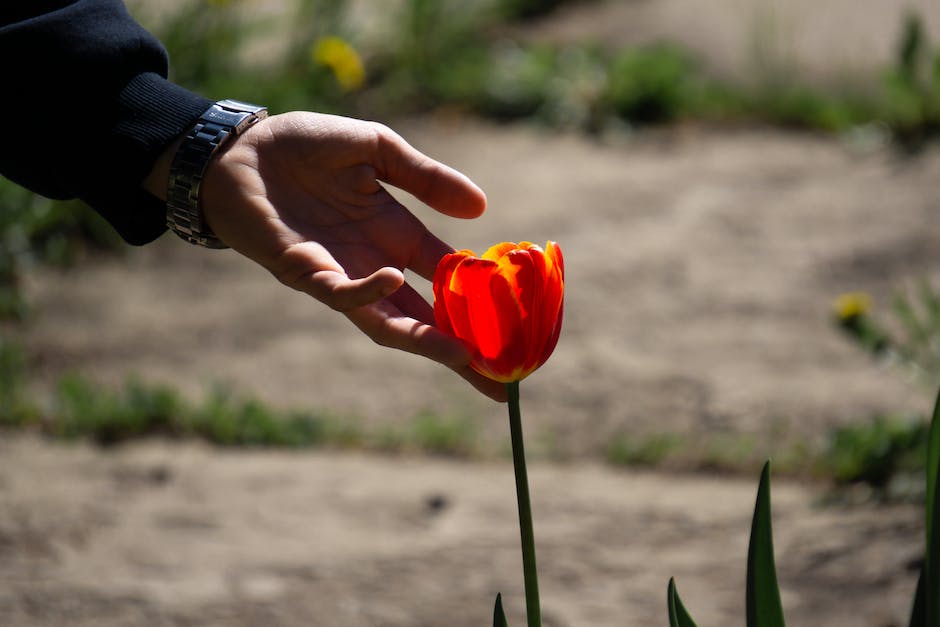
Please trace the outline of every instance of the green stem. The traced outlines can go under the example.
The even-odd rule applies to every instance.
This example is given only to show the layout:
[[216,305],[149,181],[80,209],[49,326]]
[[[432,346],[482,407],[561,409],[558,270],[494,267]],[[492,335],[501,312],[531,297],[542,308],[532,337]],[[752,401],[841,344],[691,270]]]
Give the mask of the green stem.
[[541,627],[541,615],[538,586],[533,527],[524,449],[519,394],[519,381],[506,383],[507,390],[511,437],[521,539],[528,627]]

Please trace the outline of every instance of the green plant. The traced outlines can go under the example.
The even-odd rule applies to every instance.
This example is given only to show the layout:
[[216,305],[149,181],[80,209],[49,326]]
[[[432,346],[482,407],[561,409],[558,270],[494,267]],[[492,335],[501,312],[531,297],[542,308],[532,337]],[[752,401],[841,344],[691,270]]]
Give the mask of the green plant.
[[20,187],[7,179],[0,177],[0,319],[24,319],[30,310],[22,295],[21,284],[24,273],[33,266],[46,264],[68,266],[90,251],[119,251],[119,238],[104,220],[84,204],[77,201],[66,202],[49,200]]
[[[218,388],[199,404],[188,403],[173,389],[167,386],[146,384],[136,379],[129,379],[121,390],[114,391],[76,375],[68,375],[59,381],[51,408],[38,419],[0,422],[15,426],[36,425],[47,435],[69,439],[88,438],[102,445],[116,445],[132,439],[157,436],[174,438],[197,437],[212,443],[227,446],[274,446],[278,447],[339,446],[361,445],[363,438],[354,422],[308,412],[276,410],[255,399],[238,397],[225,388]],[[0,350],[0,368],[5,368],[4,352]],[[0,395],[7,391],[0,388]]]
[[670,122],[685,114],[696,112],[697,80],[697,70],[689,53],[675,45],[658,44],[652,46],[634,49],[625,49],[616,54],[610,64],[608,84],[606,96],[615,114],[631,122],[641,124]]
[[182,435],[183,430],[180,419],[184,409],[183,403],[172,389],[161,386],[147,386],[136,380],[129,380],[122,393],[115,393],[93,384],[83,377],[72,375],[63,378],[57,387],[54,410],[47,418],[47,427],[55,436],[67,438],[89,437],[103,445],[112,445],[134,438],[159,434],[177,436]]
[[940,132],[940,51],[931,48],[921,17],[915,13],[910,13],[905,20],[898,46],[895,66],[887,72],[884,79],[886,118],[904,144],[912,149],[922,145],[925,139]]
[[291,410],[287,411],[277,410],[256,399],[239,396],[226,387],[217,387],[202,404],[188,409],[184,421],[185,433],[201,437],[215,444],[230,446],[271,446],[292,448],[329,445],[352,446],[360,443],[362,437],[354,422],[306,411]]
[[[169,48],[175,79],[201,92],[265,102],[273,111],[304,108],[383,119],[447,106],[498,120],[534,119],[555,127],[598,132],[618,120],[639,126],[688,119],[744,121],[839,133],[876,122],[885,124],[906,146],[921,142],[940,129],[940,52],[930,48],[920,17],[911,14],[901,31],[897,61],[880,82],[867,89],[821,88],[801,83],[795,75],[773,73],[751,85],[718,81],[708,76],[689,50],[670,42],[611,51],[585,43],[559,45],[523,43],[507,34],[506,23],[547,13],[562,4],[562,0],[496,0],[468,5],[452,0],[405,0],[386,37],[366,41],[352,25],[346,0],[300,0],[287,27],[253,18],[247,4],[236,0],[207,4],[193,1],[182,3],[171,17],[157,23],[154,29]],[[239,54],[247,44],[271,39],[276,26],[279,55],[260,63]],[[343,41],[345,62],[333,62],[319,49],[325,40]]]
[[28,382],[27,360],[25,353],[19,345],[4,334],[0,333],[0,427],[21,427],[32,423],[38,418],[38,411],[29,399],[26,389]]
[[474,451],[478,437],[476,424],[468,419],[456,417],[451,418],[445,417],[433,412],[420,412],[413,420],[410,426],[408,440],[420,450],[442,455],[455,456],[468,456]]
[[909,476],[922,471],[928,431],[928,426],[922,417],[879,416],[864,424],[852,424],[838,427],[830,433],[820,462],[828,475],[838,483],[864,483],[881,490],[885,489],[891,480],[900,474]]
[[894,296],[889,319],[883,321],[874,315],[871,296],[863,293],[845,293],[836,300],[833,310],[834,323],[861,348],[875,357],[888,360],[931,387],[940,376],[940,296],[928,281],[922,280],[913,287],[898,291]]
[[[785,627],[774,558],[771,508],[769,462],[762,469],[751,527],[746,574],[746,627]],[[940,627],[940,518],[937,514],[937,507],[940,502],[940,391],[938,391],[928,432],[924,466],[926,491],[924,499],[925,531],[924,557],[912,604],[910,627]],[[695,623],[679,598],[674,581],[670,579],[667,590],[667,611],[671,627],[695,627]]]
[[672,453],[687,446],[682,437],[676,434],[654,434],[644,437],[631,436],[625,433],[616,435],[610,439],[605,452],[605,459],[610,463],[620,466],[655,466],[660,464]]
[[509,19],[530,19],[542,16],[550,13],[560,6],[566,3],[566,0],[497,0],[496,3],[502,15]]
[[[770,486],[770,463],[766,462],[761,473],[752,521],[748,548],[745,597],[746,601],[746,627],[785,627],[784,618],[777,580],[773,546]],[[667,610],[670,627],[696,627],[695,623],[679,597],[674,580],[670,579],[667,589]]]
[[485,116],[500,120],[510,120],[535,116],[545,105],[549,98],[550,85],[556,73],[558,62],[558,50],[552,46],[542,45],[523,46],[507,40],[496,45],[480,60],[481,66],[473,71],[477,77],[472,83],[480,86],[475,100],[479,112]]
[[385,113],[391,115],[404,112],[423,111],[443,105],[472,106],[485,81],[485,74],[490,68],[486,42],[482,34],[488,21],[487,13],[477,8],[467,8],[450,0],[406,0],[396,21],[398,28],[391,45],[376,55],[374,66],[380,82],[376,87],[381,97],[370,100]]

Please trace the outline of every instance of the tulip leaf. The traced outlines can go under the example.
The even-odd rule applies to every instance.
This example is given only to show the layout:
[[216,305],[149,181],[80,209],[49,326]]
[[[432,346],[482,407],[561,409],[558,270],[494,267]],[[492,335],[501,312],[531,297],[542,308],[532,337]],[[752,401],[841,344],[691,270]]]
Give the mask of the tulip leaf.
[[493,627],[509,627],[503,610],[501,599],[501,593],[498,593],[496,598],[494,610]]
[[667,591],[667,601],[670,627],[697,627],[696,623],[692,619],[681,600],[676,589],[674,579],[670,578]]
[[928,438],[926,474],[925,515],[925,554],[918,580],[911,614],[910,627],[940,627],[940,523],[937,516],[937,507],[940,502],[940,441],[940,391],[934,408]]
[[922,567],[918,578],[909,627],[924,627],[927,625],[925,596],[925,569]]
[[934,407],[928,439],[926,474],[925,517],[925,554],[914,603],[911,625],[919,627],[940,627],[940,520],[938,520],[938,504],[940,504],[940,438],[940,391]]
[[773,547],[770,498],[770,465],[769,461],[763,466],[752,522],[747,563],[746,592],[746,627],[781,627],[785,626],[776,573]]
[[[930,627],[940,627],[940,526],[935,515],[928,530],[929,538],[929,551],[925,559],[924,567],[926,574],[924,578],[924,586],[926,617],[925,626]],[[940,500],[940,482],[935,481],[932,500],[935,506]],[[940,432],[940,421],[934,421],[938,426],[934,430]],[[937,467],[936,463],[933,467],[935,478]]]

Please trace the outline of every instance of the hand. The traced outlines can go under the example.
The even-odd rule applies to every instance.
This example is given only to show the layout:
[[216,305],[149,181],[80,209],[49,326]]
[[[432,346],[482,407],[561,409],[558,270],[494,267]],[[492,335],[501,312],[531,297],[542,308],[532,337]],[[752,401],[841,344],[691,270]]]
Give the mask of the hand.
[[471,353],[461,342],[433,327],[433,308],[403,279],[405,267],[431,281],[438,260],[454,249],[436,237],[382,186],[382,181],[408,192],[439,212],[458,218],[475,218],[485,210],[485,194],[462,174],[421,154],[388,128],[374,123],[329,115],[295,112],[270,117],[253,126],[210,163],[202,187],[202,205],[207,225],[229,246],[267,268],[282,283],[310,295],[343,314],[376,343],[420,355],[450,367],[485,394],[496,400],[506,400],[503,387],[469,368]]

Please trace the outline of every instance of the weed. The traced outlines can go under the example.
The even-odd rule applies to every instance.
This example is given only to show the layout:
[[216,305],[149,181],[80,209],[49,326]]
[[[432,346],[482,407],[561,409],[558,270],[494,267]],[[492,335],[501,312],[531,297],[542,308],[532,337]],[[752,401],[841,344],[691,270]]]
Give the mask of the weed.
[[70,438],[88,437],[103,445],[112,445],[134,438],[157,435],[183,435],[183,430],[180,421],[185,409],[178,395],[171,388],[160,386],[148,386],[136,380],[129,380],[122,393],[112,392],[76,374],[62,378],[57,387],[54,410],[46,419],[46,428],[57,437]]
[[432,412],[425,411],[416,415],[410,426],[410,440],[419,450],[441,455],[466,457],[474,452],[478,436],[476,424],[472,420],[458,417],[448,417]]
[[29,398],[26,392],[26,388],[28,381],[27,361],[25,353],[19,345],[5,335],[0,332],[0,427],[21,427],[34,423],[38,417],[38,411]]
[[86,206],[78,202],[53,201],[31,193],[0,176],[0,319],[22,320],[28,316],[29,308],[22,295],[20,288],[23,275],[29,268],[39,264],[66,266],[73,263],[84,254],[93,250],[117,250],[119,239],[103,219]]
[[895,66],[887,72],[884,79],[885,89],[884,105],[887,121],[905,146],[912,149],[920,148],[926,140],[940,132],[940,49],[934,49],[930,46],[920,16],[911,12],[905,21],[899,42]]
[[682,437],[676,434],[655,434],[644,437],[633,436],[626,434],[619,434],[610,440],[605,453],[606,460],[610,463],[619,466],[651,467],[660,465],[672,454],[687,446]]
[[883,489],[899,474],[922,473],[926,450],[928,424],[922,417],[898,416],[877,416],[868,423],[840,426],[830,433],[820,460],[826,475],[831,477],[839,484],[863,483],[877,489]]
[[690,55],[678,46],[661,44],[643,48],[623,50],[614,56],[609,69],[609,83],[606,96],[615,114],[628,121],[641,124],[670,122],[686,114],[697,112],[696,91],[699,87],[696,82],[702,80],[696,75],[697,69]]

